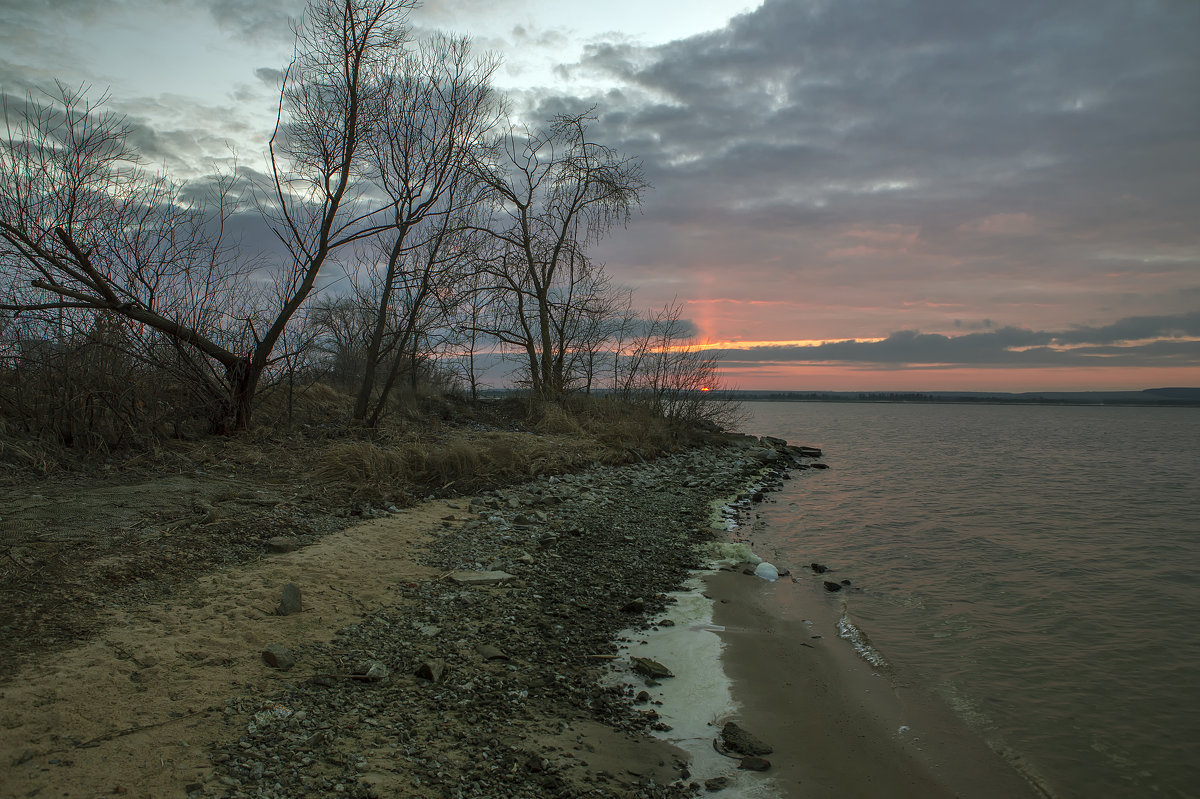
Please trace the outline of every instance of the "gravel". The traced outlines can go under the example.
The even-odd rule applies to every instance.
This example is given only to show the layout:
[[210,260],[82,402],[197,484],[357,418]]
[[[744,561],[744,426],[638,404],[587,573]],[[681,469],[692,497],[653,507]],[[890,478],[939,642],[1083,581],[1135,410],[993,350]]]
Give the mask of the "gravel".
[[540,742],[584,718],[641,735],[656,723],[652,714],[637,713],[631,689],[599,684],[609,661],[595,656],[614,655],[619,631],[662,614],[667,596],[698,564],[696,544],[712,538],[711,501],[751,496],[771,469],[743,447],[697,449],[644,464],[595,468],[579,474],[542,478],[462,502],[440,537],[419,557],[442,572],[503,572],[506,576],[479,584],[445,579],[395,585],[395,601],[340,632],[331,644],[287,642],[304,667],[295,669],[297,682],[268,697],[252,690],[228,703],[226,711],[246,732],[211,753],[215,778],[192,795],[240,797],[346,796],[511,797],[693,797],[700,789],[680,766],[680,779],[669,785],[601,773],[572,777]]

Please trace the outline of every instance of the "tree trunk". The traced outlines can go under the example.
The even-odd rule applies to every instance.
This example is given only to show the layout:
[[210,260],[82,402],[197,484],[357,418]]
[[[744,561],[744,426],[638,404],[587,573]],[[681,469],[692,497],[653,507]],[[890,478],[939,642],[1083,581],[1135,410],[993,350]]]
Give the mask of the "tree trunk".
[[216,398],[215,412],[210,422],[210,430],[214,433],[227,435],[249,429],[252,420],[253,400],[261,374],[261,369],[256,369],[249,358],[242,358],[226,370],[228,383],[227,392]]

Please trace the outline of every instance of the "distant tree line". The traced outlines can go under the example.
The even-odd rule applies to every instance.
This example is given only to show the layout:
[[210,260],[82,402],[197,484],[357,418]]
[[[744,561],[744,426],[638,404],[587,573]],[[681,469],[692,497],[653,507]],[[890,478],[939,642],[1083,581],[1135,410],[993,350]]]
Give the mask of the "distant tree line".
[[[121,430],[167,425],[178,435],[191,423],[217,433],[247,429],[263,396],[320,380],[332,381],[352,396],[351,417],[373,427],[387,414],[396,393],[430,382],[477,393],[485,355],[514,361],[514,381],[547,402],[601,387],[675,418],[705,418],[703,391],[717,382],[716,361],[689,344],[678,304],[645,316],[634,312],[632,293],[618,286],[589,254],[590,246],[627,221],[649,188],[640,162],[595,139],[590,112],[557,115],[536,127],[514,120],[505,99],[491,86],[498,60],[474,53],[468,39],[437,35],[415,42],[407,16],[418,0],[314,0],[296,26],[295,54],[284,73],[264,175],[241,169],[206,181],[207,193],[144,167],[130,123],[78,89],[59,84],[54,95],[5,101],[0,160],[0,401],[5,419],[72,439],[79,431],[120,437]],[[278,244],[271,253],[246,252],[232,232],[234,219],[256,213]]]
[[996,394],[939,392],[935,393],[903,392],[857,392],[735,391],[730,394],[743,401],[769,401],[875,403],[885,402],[932,403],[1075,405],[1200,406],[1200,389],[1184,388],[1121,392],[1065,392],[1048,396],[1034,393],[1017,394],[1005,393]]

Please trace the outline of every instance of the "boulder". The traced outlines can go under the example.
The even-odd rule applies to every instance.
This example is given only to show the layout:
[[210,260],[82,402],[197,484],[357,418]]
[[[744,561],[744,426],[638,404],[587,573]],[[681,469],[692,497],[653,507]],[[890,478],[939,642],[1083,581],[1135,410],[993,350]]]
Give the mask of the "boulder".
[[768,448],[760,448],[750,451],[750,456],[756,460],[763,463],[769,463],[779,460],[781,456],[776,450]]
[[301,612],[302,608],[301,593],[299,587],[294,583],[289,582],[283,586],[281,593],[281,600],[276,610],[277,615],[284,616]]
[[425,661],[420,664],[415,671],[415,676],[437,683],[441,681],[445,674],[446,670],[446,666],[445,661],[439,658],[434,658]]
[[659,679],[675,676],[672,672],[662,664],[652,659],[636,657],[632,657],[633,670],[638,673],[653,679]]
[[838,583],[830,581],[824,581],[823,586],[827,591],[832,592],[836,592],[842,590],[842,585]]
[[281,644],[275,643],[270,643],[261,653],[262,658],[267,665],[281,671],[287,671],[294,667],[295,663],[295,659],[289,649]]
[[765,580],[773,582],[779,579],[780,573],[776,567],[768,562],[764,561],[756,565],[753,574]]
[[721,732],[722,743],[726,749],[745,756],[772,754],[773,748],[760,740],[732,721],[724,725]]
[[300,543],[298,538],[291,536],[275,536],[268,539],[266,543],[266,548],[268,552],[275,553],[285,553],[294,551],[300,548]]

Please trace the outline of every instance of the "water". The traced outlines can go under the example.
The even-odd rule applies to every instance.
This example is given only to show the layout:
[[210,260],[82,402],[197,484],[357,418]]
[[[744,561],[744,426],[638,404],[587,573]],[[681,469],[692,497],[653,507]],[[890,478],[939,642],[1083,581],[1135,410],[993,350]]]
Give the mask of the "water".
[[996,749],[1037,777],[1055,797],[1200,797],[1200,550],[1200,409],[1157,408],[816,403],[747,403],[747,431],[823,448],[830,470],[801,473],[761,511],[765,524],[755,550],[777,564],[795,566],[820,561],[862,590],[842,591],[850,625],[864,633],[898,682],[914,681],[944,700]]

